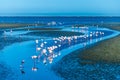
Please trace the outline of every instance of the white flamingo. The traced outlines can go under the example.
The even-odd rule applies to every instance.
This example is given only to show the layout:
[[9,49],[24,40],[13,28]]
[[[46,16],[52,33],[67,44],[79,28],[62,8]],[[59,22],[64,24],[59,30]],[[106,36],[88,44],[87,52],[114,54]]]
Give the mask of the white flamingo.
[[39,58],[35,55],[31,57],[33,58],[31,59],[35,59]]
[[39,40],[35,40],[36,44],[40,43],[39,42]]
[[33,67],[32,66],[32,71],[35,71],[35,73],[38,69],[39,68]]

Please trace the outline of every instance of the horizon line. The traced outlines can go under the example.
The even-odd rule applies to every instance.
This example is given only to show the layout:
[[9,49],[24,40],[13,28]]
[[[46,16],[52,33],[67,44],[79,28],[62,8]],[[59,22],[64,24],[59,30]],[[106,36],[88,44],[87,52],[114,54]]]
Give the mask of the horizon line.
[[118,15],[115,16],[116,15],[113,16],[105,15],[107,16],[103,15],[0,15],[0,17],[120,17],[120,16],[116,16]]

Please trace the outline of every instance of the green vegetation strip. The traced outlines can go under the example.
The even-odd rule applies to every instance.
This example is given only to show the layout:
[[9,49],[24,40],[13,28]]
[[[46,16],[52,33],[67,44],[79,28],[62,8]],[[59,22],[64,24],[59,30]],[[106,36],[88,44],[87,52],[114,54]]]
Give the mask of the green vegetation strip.
[[106,62],[114,62],[112,63],[116,62],[114,63],[119,62],[120,62],[120,35],[117,37],[113,38],[109,40],[107,40],[98,44],[97,44],[94,46],[86,50],[85,49],[82,53],[79,52],[81,51],[76,51],[79,53],[80,53],[79,55],[78,53],[79,58],[86,60],[88,60],[96,62],[101,62],[99,61]]
[[79,32],[75,32],[63,31],[56,31],[50,30],[52,31],[42,31],[30,32],[24,35],[30,35],[39,36],[50,37],[54,37],[67,36],[72,36],[77,35],[75,36],[79,35],[83,35],[84,34]]

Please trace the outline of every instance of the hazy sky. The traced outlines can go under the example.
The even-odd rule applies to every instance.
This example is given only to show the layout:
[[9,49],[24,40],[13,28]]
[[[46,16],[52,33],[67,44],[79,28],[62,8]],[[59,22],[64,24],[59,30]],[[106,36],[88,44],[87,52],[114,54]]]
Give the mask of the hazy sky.
[[110,16],[120,16],[120,0],[0,0],[0,15],[68,15],[85,16],[107,16],[105,15]]

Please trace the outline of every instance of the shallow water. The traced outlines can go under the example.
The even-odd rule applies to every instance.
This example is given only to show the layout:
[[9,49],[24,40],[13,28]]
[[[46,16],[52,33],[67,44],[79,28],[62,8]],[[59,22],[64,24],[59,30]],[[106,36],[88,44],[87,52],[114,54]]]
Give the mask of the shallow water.
[[[16,74],[11,76],[16,76],[16,79],[14,80],[39,80],[37,79],[46,80],[62,80],[62,78],[58,76],[51,70],[51,66],[55,64],[60,60],[66,55],[80,48],[83,48],[89,45],[94,44],[100,41],[111,38],[120,34],[119,32],[105,28],[94,28],[82,29],[80,28],[79,30],[74,28],[75,29],[68,28],[70,29],[63,29],[63,31],[69,31],[82,32],[86,34],[81,37],[80,37],[75,40],[74,38],[69,44],[68,40],[65,40],[60,43],[61,42],[57,41],[57,44],[53,41],[56,41],[51,38],[46,40],[42,40],[37,37],[35,37],[39,39],[38,40],[39,44],[38,42],[36,45],[35,40],[28,41],[20,43],[16,43],[12,45],[6,47],[2,50],[0,51],[0,55],[1,61],[5,62],[8,66],[10,66],[12,70],[12,71]],[[35,49],[38,48],[39,48],[42,42],[47,42],[44,47],[40,47],[43,49],[47,49],[46,48],[51,46],[54,45],[56,46],[61,45],[61,47],[54,50],[54,54],[52,54],[52,61],[50,61],[51,55],[51,54],[47,52],[46,51],[47,55],[42,53],[43,52]],[[90,32],[96,32],[94,31],[104,32],[104,35],[101,36],[100,34],[92,36],[92,40],[89,35],[87,38],[86,36],[87,34],[90,35]],[[32,56],[36,55],[34,56],[38,56],[37,57],[36,59],[32,59]],[[13,36],[18,35],[19,35],[16,31]],[[24,60],[24,63],[20,62],[23,60]],[[39,55],[40,57],[39,59],[38,57]],[[46,61],[44,64],[44,60]],[[6,79],[9,80],[9,78]],[[85,39],[83,38],[86,37]],[[7,35],[9,35],[8,33]],[[58,54],[59,53],[61,54]],[[32,70],[33,69],[35,70]]]

